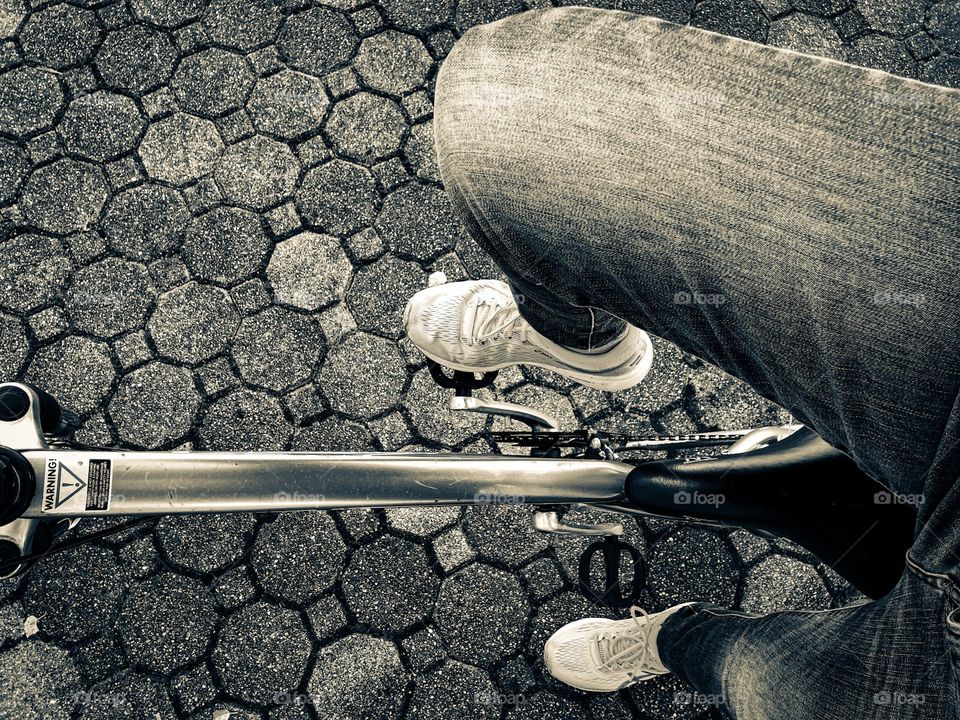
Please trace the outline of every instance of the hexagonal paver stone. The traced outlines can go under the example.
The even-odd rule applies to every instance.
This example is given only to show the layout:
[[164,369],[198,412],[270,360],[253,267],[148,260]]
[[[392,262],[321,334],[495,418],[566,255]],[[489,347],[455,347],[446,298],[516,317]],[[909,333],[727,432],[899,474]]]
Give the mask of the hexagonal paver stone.
[[36,170],[30,176],[23,189],[20,204],[22,211],[32,225],[49,232],[65,234],[74,231],[87,229],[97,218],[108,196],[108,186],[100,168],[90,163],[63,158]]
[[25,58],[35,63],[56,69],[63,69],[80,64],[89,58],[102,33],[97,25],[95,13],[75,6],[64,3],[50,6],[31,14],[18,36]]
[[0,74],[0,131],[15,135],[25,135],[51,126],[64,101],[57,77],[52,72],[39,68],[22,66]]
[[360,328],[398,339],[403,336],[402,313],[408,299],[427,284],[427,276],[419,265],[413,262],[400,260],[392,255],[386,255],[380,260],[357,271],[347,293],[347,302]]
[[341,236],[349,235],[373,221],[379,197],[372,174],[364,167],[335,158],[321,166],[307,171],[295,197],[296,205],[310,226]]
[[59,556],[56,563],[37,566],[28,577],[23,599],[25,613],[43,618],[42,627],[46,634],[61,641],[79,641],[100,633],[113,625],[119,608],[120,598],[126,587],[127,579],[111,552],[103,548],[91,545],[85,545],[66,551]]
[[457,239],[462,230],[462,226],[454,214],[446,193],[435,187],[410,183],[388,195],[376,220],[375,227],[389,247],[399,256],[429,261],[453,249]]
[[263,210],[277,203],[293,191],[301,167],[289,147],[259,134],[227,148],[216,167],[216,180],[229,202],[259,210]]
[[410,414],[414,429],[422,438],[450,446],[457,445],[482,431],[485,424],[485,417],[474,413],[451,413],[448,408],[448,392],[436,384],[431,377],[428,370],[424,368],[415,374],[404,398],[404,406]]
[[320,382],[324,393],[333,408],[348,415],[366,418],[381,414],[398,403],[407,374],[403,357],[393,342],[364,333],[359,333],[350,337],[341,344],[331,349],[319,375]]
[[465,533],[471,545],[482,557],[512,566],[519,566],[549,545],[548,537],[532,528],[529,507],[519,504],[523,500],[507,494],[498,505],[496,495],[492,493],[490,505],[467,508],[466,514]]
[[160,86],[170,78],[178,54],[168,34],[146,25],[136,24],[108,33],[96,56],[94,64],[106,83],[111,86],[142,95]]
[[493,720],[500,717],[502,704],[499,691],[495,687],[487,673],[479,669],[454,661],[450,661],[430,672],[416,678],[411,699],[404,716],[410,720],[439,720],[443,717],[461,717],[481,720],[487,718]]
[[274,75],[258,80],[247,105],[253,123],[259,131],[288,139],[296,138],[319,128],[329,103],[322,81],[309,75],[289,70],[285,70]]
[[518,649],[530,611],[528,600],[516,577],[485,565],[473,564],[444,581],[437,601],[434,619],[452,657],[482,667],[487,666]]
[[172,250],[178,243],[191,216],[180,191],[155,183],[147,182],[121,192],[109,202],[102,224],[109,246],[133,260],[150,261]]
[[152,362],[123,377],[108,408],[121,440],[126,443],[145,448],[154,448],[178,439],[191,429],[200,399],[190,371],[161,362]]
[[254,83],[254,76],[241,55],[218,48],[209,48],[183,59],[172,77],[171,86],[181,108],[188,112],[208,117],[216,117],[241,107]]
[[332,519],[327,513],[318,511],[301,511],[281,514],[273,522],[262,527],[255,542],[250,562],[265,591],[275,597],[295,603],[302,603],[314,599],[333,585],[344,565],[346,554],[346,546]]
[[950,53],[960,54],[960,8],[957,3],[950,0],[941,0],[930,8],[927,25],[931,33],[937,40],[941,48]]
[[780,555],[774,555],[761,561],[748,572],[745,581],[741,608],[746,611],[764,614],[786,610],[803,609],[819,610],[829,608],[832,603],[832,598],[823,580],[814,567],[798,560]]
[[31,167],[31,163],[25,151],[13,143],[6,141],[0,141],[0,204],[5,204],[13,200],[16,196],[17,192]]
[[157,26],[168,28],[174,28],[196,18],[202,13],[205,4],[204,0],[131,0],[131,8],[137,19],[145,21]]
[[839,60],[844,60],[846,56],[842,46],[842,41],[830,21],[801,13],[794,13],[771,23],[767,41],[769,45]]
[[0,377],[3,381],[14,380],[18,378],[21,370],[30,348],[30,344],[20,319],[0,312]]
[[413,126],[403,148],[404,155],[418,177],[425,180],[441,181],[434,145],[434,139],[433,120],[429,121]]
[[249,383],[277,391],[299,384],[311,376],[325,344],[320,326],[311,317],[289,310],[274,306],[246,318],[241,323],[232,344],[232,353],[242,378]]
[[647,583],[651,592],[658,601],[667,606],[690,601],[700,601],[729,606],[734,602],[739,575],[739,569],[728,547],[719,536],[712,532],[688,527],[683,527],[657,541],[650,551],[647,569]]
[[[34,639],[30,642],[22,642],[0,654],[0,717],[22,720],[44,720],[49,717],[70,717],[75,703],[74,698],[81,689],[80,676],[68,651],[58,648],[51,644]],[[31,668],[25,673],[24,668]]]
[[213,41],[217,44],[243,51],[248,51],[260,45],[270,42],[276,35],[282,17],[279,12],[279,6],[270,0],[211,0],[203,19],[203,23]]
[[387,522],[391,529],[410,534],[421,539],[425,539],[437,534],[443,529],[453,524],[459,520],[461,515],[461,509],[453,506],[445,507],[394,507],[386,510]]
[[265,234],[259,217],[250,211],[229,207],[218,207],[194,219],[188,227],[185,236],[183,248],[183,257],[193,274],[200,278],[224,284],[231,284],[257,271],[260,267],[271,245]]
[[398,105],[392,100],[365,92],[361,92],[335,104],[326,126],[326,133],[337,152],[347,157],[371,164],[396,151],[399,147],[406,128],[406,122]]
[[401,632],[417,623],[425,621],[430,614],[441,581],[429,567],[424,549],[418,545],[389,535],[355,551],[341,581],[343,592],[349,606],[359,621],[383,632]]
[[367,86],[390,94],[399,95],[409,92],[423,85],[432,64],[432,59],[421,41],[416,36],[390,30],[363,40],[354,66]]
[[309,693],[318,716],[331,720],[353,720],[364,717],[388,720],[399,716],[407,679],[395,645],[390,641],[362,634],[353,634],[321,649],[308,685]]
[[276,245],[267,269],[267,275],[272,285],[275,297],[279,302],[310,310],[316,310],[342,298],[353,268],[336,238],[309,232],[303,232]]
[[215,450],[279,450],[289,441],[293,430],[285,418],[278,400],[264,393],[239,388],[214,402],[205,412],[198,434],[204,449]]
[[133,148],[145,125],[145,121],[131,98],[114,93],[99,91],[76,99],[71,102],[57,130],[67,151],[85,158],[101,162],[120,156]]
[[160,296],[156,308],[148,321],[147,328],[159,352],[163,355],[188,364],[198,364],[221,352],[233,336],[240,322],[240,316],[228,292],[220,288],[190,282]]
[[356,452],[376,449],[369,430],[361,424],[337,417],[329,417],[319,422],[304,428],[298,429],[292,445],[292,450],[309,451],[335,451]]
[[79,269],[72,275],[70,285],[65,298],[65,309],[78,328],[89,333],[109,338],[142,325],[148,308],[156,295],[147,270],[142,264],[115,258],[107,258],[96,263]]
[[303,680],[311,650],[311,644],[302,620],[295,611],[264,602],[258,602],[239,610],[229,617],[220,633],[211,658],[227,692],[248,702],[263,705],[271,704],[279,693],[295,692]]
[[903,76],[912,76],[916,74],[916,63],[903,42],[881,35],[874,34],[857,39],[848,50],[848,59],[851,63],[879,69]]
[[865,18],[872,29],[901,37],[919,30],[923,20],[927,3],[922,0],[860,0],[856,5],[856,9]]
[[19,312],[26,312],[60,298],[73,265],[61,242],[56,239],[33,234],[23,234],[0,244],[0,254],[3,258],[0,268],[0,306]]
[[948,56],[942,54],[928,63],[924,69],[923,76],[923,81],[931,83],[951,87],[960,88],[960,58]]
[[223,143],[212,122],[184,113],[178,113],[150,124],[139,147],[138,153],[148,174],[152,177],[176,185],[183,185],[211,172],[224,147]]
[[216,515],[189,515],[167,516],[157,524],[156,535],[169,562],[175,566],[191,572],[206,574],[220,570],[240,559],[253,539],[256,523],[254,515],[246,513],[225,513]]
[[726,35],[733,36],[760,43],[764,42],[769,23],[758,4],[747,0],[708,0],[697,5],[692,17],[691,23],[698,27]]
[[78,336],[69,336],[38,351],[28,367],[27,380],[35,383],[58,399],[63,406],[78,413],[90,412],[98,406],[109,390],[114,376],[114,369],[106,344]]
[[217,618],[213,599],[206,587],[197,580],[170,572],[165,573],[132,587],[120,614],[118,628],[128,657],[136,664],[159,673],[168,674],[202,657],[214,631]]
[[342,14],[327,8],[316,7],[292,15],[287,18],[280,33],[277,43],[282,55],[293,68],[315,75],[321,76],[343,65],[353,56],[359,40],[352,26]]
[[82,697],[83,703],[78,716],[80,720],[100,720],[104,718],[143,718],[174,717],[174,710],[168,693],[159,680],[133,671],[123,671],[86,690]]
[[445,24],[452,18],[454,0],[383,0],[382,5],[386,17],[392,25],[404,30],[421,31],[436,27]]
[[473,26],[492,22],[522,10],[522,6],[519,0],[459,0],[454,18],[454,24],[460,35]]

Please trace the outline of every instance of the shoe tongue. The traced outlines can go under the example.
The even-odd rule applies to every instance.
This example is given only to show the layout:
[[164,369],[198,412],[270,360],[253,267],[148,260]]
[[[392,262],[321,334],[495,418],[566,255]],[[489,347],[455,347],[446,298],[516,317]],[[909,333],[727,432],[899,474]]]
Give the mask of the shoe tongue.
[[609,658],[637,645],[636,644],[642,640],[632,635],[626,635],[611,639],[605,638],[599,641],[598,646],[599,654],[601,663],[606,663]]

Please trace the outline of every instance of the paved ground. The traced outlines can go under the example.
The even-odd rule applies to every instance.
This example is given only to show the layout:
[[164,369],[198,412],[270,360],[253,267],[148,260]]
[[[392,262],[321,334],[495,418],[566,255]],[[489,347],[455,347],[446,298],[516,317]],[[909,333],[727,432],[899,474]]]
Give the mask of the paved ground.
[[[435,268],[454,278],[490,274],[490,266],[450,213],[430,151],[432,80],[456,37],[471,25],[544,3],[515,0],[334,0],[322,6],[306,0],[77,0],[76,4],[0,2],[0,206],[3,216],[0,274],[0,368],[3,378],[27,378],[54,392],[84,419],[81,440],[132,447],[406,449],[447,447],[489,450],[482,421],[450,418],[418,355],[400,338],[398,309]],[[560,624],[596,611],[575,591],[570,572],[583,542],[535,535],[522,507],[472,511],[368,511],[172,519],[66,555],[21,581],[0,581],[0,718],[226,718],[448,718],[696,718],[717,711],[684,702],[670,679],[602,698],[572,691],[546,678],[538,660],[543,639]],[[626,0],[612,5],[960,87],[960,3],[911,0]],[[768,542],[742,531],[718,532],[664,521],[631,525],[630,535],[649,563],[644,605],[655,610],[691,598],[757,610],[833,606],[851,597],[849,589],[796,547]],[[504,372],[498,394],[548,409],[566,422],[675,432],[767,422],[782,415],[727,377],[661,343],[656,367],[641,389],[610,395],[579,389],[543,372]],[[25,640],[22,626],[27,615],[39,617],[39,633]]]

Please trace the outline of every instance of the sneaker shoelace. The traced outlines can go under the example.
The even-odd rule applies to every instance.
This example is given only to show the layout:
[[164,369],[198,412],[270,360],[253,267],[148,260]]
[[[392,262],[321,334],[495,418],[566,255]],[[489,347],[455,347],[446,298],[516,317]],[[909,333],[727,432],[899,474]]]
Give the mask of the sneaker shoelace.
[[649,622],[649,614],[641,608],[635,606],[630,608],[631,617],[637,627],[626,630],[616,630],[609,632],[602,632],[598,635],[597,640],[600,657],[606,659],[599,668],[604,671],[621,671],[626,670],[633,675],[638,675],[642,673],[630,671],[627,666],[638,666],[642,668],[650,657],[651,650],[649,640],[650,633],[652,628]]
[[490,340],[497,339],[505,334],[512,337],[519,325],[521,341],[525,340],[527,326],[512,298],[508,300],[496,294],[482,294],[473,302],[468,304],[462,319],[460,332],[462,341],[469,345],[482,344]]

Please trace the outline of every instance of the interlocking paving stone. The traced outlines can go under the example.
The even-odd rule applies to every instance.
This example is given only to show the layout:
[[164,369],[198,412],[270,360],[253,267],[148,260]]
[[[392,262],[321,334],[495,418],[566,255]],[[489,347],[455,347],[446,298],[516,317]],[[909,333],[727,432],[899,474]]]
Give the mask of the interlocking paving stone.
[[330,351],[318,375],[322,390],[334,409],[350,415],[366,417],[377,415],[398,403],[407,374],[403,360],[395,345],[384,339],[364,333],[356,333]]
[[63,243],[55,239],[35,234],[24,234],[0,244],[5,261],[0,266],[0,305],[13,311],[28,312],[49,302],[61,299],[73,264],[65,251]]
[[314,708],[319,716],[331,720],[351,720],[362,717],[374,717],[385,720],[398,717],[405,687],[408,682],[395,645],[391,641],[362,634],[353,634],[320,649],[309,685],[309,691]]
[[899,75],[907,77],[916,76],[917,66],[904,43],[881,35],[869,35],[855,41],[849,51],[849,57],[851,61],[861,65],[894,71]]
[[88,59],[100,38],[101,32],[96,22],[96,17],[93,12],[64,3],[50,6],[31,14],[19,34],[19,39],[25,58],[38,64],[61,70],[77,65]]
[[21,209],[30,223],[42,230],[63,234],[78,230],[85,230],[95,221],[108,196],[109,189],[102,170],[92,163],[64,158],[35,170],[26,181],[20,202]]
[[239,388],[217,400],[207,409],[198,432],[203,448],[210,450],[278,450],[283,448],[291,437],[293,430],[284,416],[278,400],[264,393]]
[[185,231],[182,255],[188,267],[196,277],[227,285],[232,284],[255,271],[265,259],[270,247],[260,217],[247,210],[225,206],[215,208],[193,220]]
[[150,261],[172,250],[180,241],[184,230],[191,217],[182,196],[176,189],[151,182],[147,182],[116,194],[108,205],[102,223],[107,240],[112,248],[133,260]]
[[228,692],[248,702],[267,706],[278,693],[290,692],[299,687],[305,673],[310,652],[310,642],[300,615],[292,610],[265,602],[258,602],[240,609],[229,617],[220,633],[211,657],[214,666]]
[[153,448],[169,443],[182,437],[191,429],[200,400],[192,375],[187,370],[161,362],[153,362],[123,377],[109,406],[109,412],[122,442],[138,447]]
[[0,376],[5,380],[13,380],[17,379],[30,350],[30,342],[25,333],[23,325],[18,318],[0,312]]
[[360,92],[336,103],[333,107],[326,125],[326,134],[336,151],[346,157],[369,164],[382,159],[399,149],[406,127],[406,122],[398,105],[392,100],[367,92]]
[[756,3],[749,0],[708,0],[697,5],[692,16],[691,25],[756,42],[763,42],[766,36],[769,24],[766,17]]
[[279,515],[275,521],[261,528],[251,554],[251,564],[263,589],[275,597],[295,603],[302,603],[315,598],[331,587],[338,577],[345,563],[346,547],[331,517],[326,513],[310,511]]
[[0,716],[22,720],[45,720],[53,716],[68,717],[75,704],[73,699],[81,691],[80,678],[68,651],[41,641],[31,640],[0,654]]
[[182,110],[206,117],[217,117],[242,106],[254,83],[254,75],[240,54],[217,48],[209,48],[183,59],[178,66],[171,80],[171,86]]
[[145,126],[145,121],[137,107],[128,96],[107,92],[96,92],[75,99],[69,104],[57,130],[66,151],[91,160],[102,162],[120,156],[133,148]]
[[508,573],[483,564],[475,563],[444,580],[437,601],[434,617],[437,627],[447,646],[451,657],[481,667],[487,666],[518,649],[530,611],[529,602],[517,579]]
[[138,148],[138,153],[148,174],[153,178],[177,185],[184,185],[211,172],[223,152],[224,144],[211,121],[185,113],[177,113],[150,124]]
[[432,64],[432,59],[421,41],[414,35],[389,30],[363,40],[354,65],[364,83],[373,89],[398,96],[414,90],[423,85]]
[[249,383],[277,391],[296,385],[308,379],[312,375],[325,343],[319,325],[308,315],[274,306],[242,320],[232,343],[231,352],[242,378]]
[[76,327],[83,331],[100,337],[109,338],[142,325],[155,292],[147,270],[142,264],[115,258],[107,258],[96,263],[80,268],[72,274],[65,298],[66,311]]
[[315,7],[287,17],[280,32],[277,44],[281,54],[293,68],[318,76],[322,76],[346,63],[355,52],[359,39],[349,22],[342,14],[328,8]]
[[820,576],[812,566],[795,559],[776,554],[761,561],[748,572],[744,584],[744,591],[741,606],[746,611],[761,613],[768,613],[791,609],[811,609],[816,610],[829,608],[832,603],[831,595]]
[[126,588],[126,578],[111,552],[101,547],[86,546],[66,551],[58,556],[58,563],[39,565],[28,577],[23,599],[24,611],[41,619],[40,626],[45,636],[62,641],[79,641],[93,636],[112,626],[117,616],[122,593]]
[[276,204],[292,192],[301,167],[290,149],[285,145],[261,135],[257,135],[228,147],[217,164],[215,177],[227,200],[234,204],[263,210]]
[[201,0],[131,0],[130,7],[136,19],[144,20],[158,26],[172,29],[198,17],[202,13],[205,3]]
[[55,74],[45,69],[23,66],[0,74],[0,130],[15,135],[25,135],[50,127],[54,119],[64,102],[64,97]]
[[927,3],[922,0],[861,0],[857,4],[857,10],[867,21],[872,29],[901,37],[919,30],[923,21]]
[[167,33],[145,24],[135,24],[108,32],[95,58],[94,64],[100,74],[108,84],[117,88],[139,94],[144,94],[159,87],[170,78],[177,59],[177,54],[173,42]]
[[30,363],[26,376],[28,382],[33,382],[56,397],[64,407],[79,413],[89,412],[100,406],[110,389],[114,376],[114,370],[106,344],[89,338],[71,335],[39,350]]
[[228,292],[217,287],[190,282],[160,296],[146,326],[155,345],[161,355],[190,364],[198,364],[205,361],[224,350],[234,335],[240,322],[240,316]]
[[207,588],[199,581],[174,573],[166,572],[132,588],[125,601],[117,623],[127,655],[136,665],[166,675],[202,657],[214,633],[216,618],[213,600]]
[[212,0],[203,17],[203,23],[213,42],[242,51],[247,51],[273,40],[277,33],[282,17],[279,4],[268,0]]
[[409,136],[405,142],[403,148],[404,155],[407,161],[413,168],[416,175],[421,179],[436,182],[440,182],[440,175],[434,148],[434,132],[432,120],[412,126]]
[[271,283],[275,297],[279,302],[307,310],[317,310],[341,299],[344,295],[352,267],[340,244],[335,238],[310,232],[304,232],[275,245],[267,270],[267,275]]
[[427,440],[446,445],[455,445],[478,433],[484,428],[485,420],[481,415],[467,412],[451,413],[447,407],[448,393],[439,387],[430,376],[428,370],[424,368],[415,374],[404,398],[404,405],[419,435]]
[[500,717],[499,693],[486,673],[477,668],[453,660],[416,679],[405,717],[420,720],[443,720],[451,717],[488,718],[492,720]]
[[341,160],[333,160],[307,171],[295,197],[296,205],[310,226],[341,236],[355,232],[374,219],[379,198],[373,177],[367,168]]
[[770,45],[838,60],[846,60],[846,54],[841,45],[841,40],[832,24],[826,19],[800,13],[794,13],[772,23],[770,27],[767,40]]
[[659,540],[652,547],[648,557],[648,584],[652,593],[659,603],[665,607],[688,601],[702,601],[724,606],[731,606],[734,602],[739,572],[736,562],[718,535],[710,531],[684,527]]
[[370,265],[363,267],[356,272],[347,294],[347,302],[360,328],[397,339],[402,335],[402,312],[408,299],[419,290],[427,286],[428,275],[417,263],[400,260],[389,253]]
[[927,24],[931,33],[943,50],[955,54],[960,53],[960,9],[955,1],[943,0],[930,7]]
[[461,223],[454,215],[446,194],[438,188],[414,183],[410,183],[395,191],[386,198],[375,224],[376,229],[391,250],[399,256],[426,261],[430,261],[453,248],[459,235],[463,230]]
[[0,204],[6,204],[14,199],[23,181],[29,172],[31,165],[28,155],[16,145],[10,142],[0,141]]
[[464,530],[471,545],[481,557],[512,566],[520,565],[548,546],[547,536],[534,530],[531,521],[531,512],[529,506],[516,504],[522,499],[515,496],[492,493],[479,500],[486,500],[490,504],[466,508]]
[[258,80],[247,104],[254,125],[261,132],[292,140],[314,131],[324,119],[329,102],[323,83],[319,79],[306,74],[288,70],[284,70],[276,74]]

